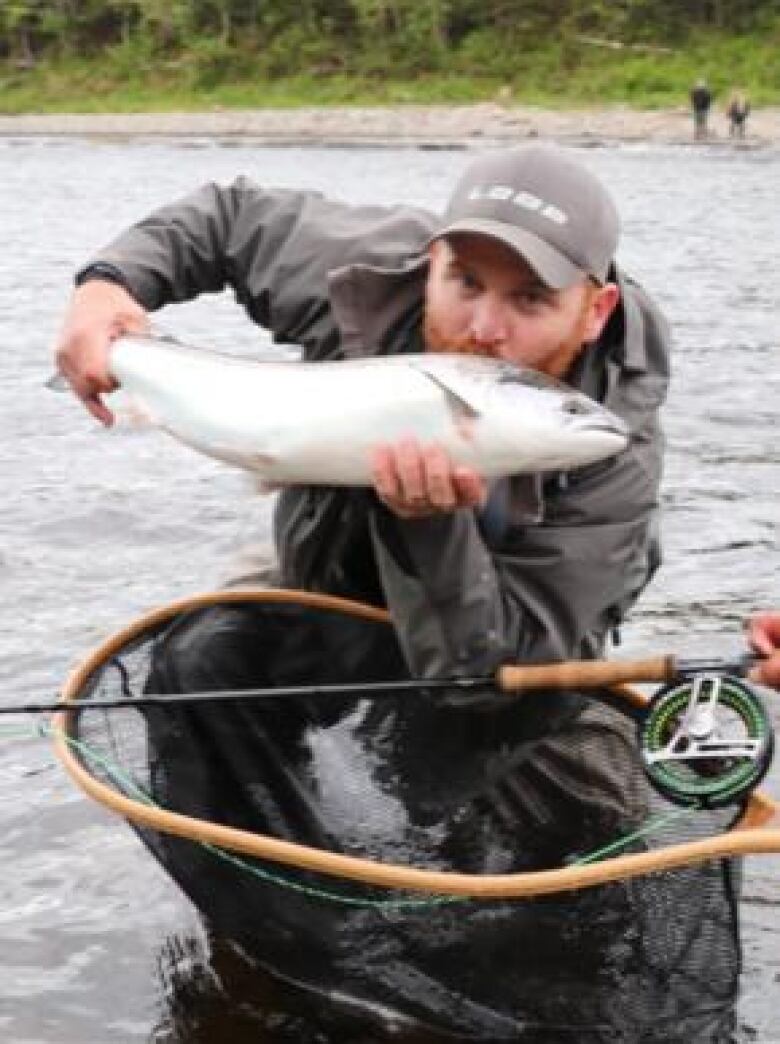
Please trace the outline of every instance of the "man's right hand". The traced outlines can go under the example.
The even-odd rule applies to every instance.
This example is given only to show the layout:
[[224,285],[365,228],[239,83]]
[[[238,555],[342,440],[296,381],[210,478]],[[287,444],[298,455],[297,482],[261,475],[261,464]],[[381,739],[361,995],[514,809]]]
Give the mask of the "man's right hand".
[[122,335],[147,332],[149,325],[147,313],[124,287],[107,281],[95,279],[84,283],[74,291],[55,350],[57,368],[67,380],[73,391],[95,418],[108,427],[113,423],[114,416],[101,399],[101,395],[113,391],[117,386],[108,367],[109,348],[112,341]]

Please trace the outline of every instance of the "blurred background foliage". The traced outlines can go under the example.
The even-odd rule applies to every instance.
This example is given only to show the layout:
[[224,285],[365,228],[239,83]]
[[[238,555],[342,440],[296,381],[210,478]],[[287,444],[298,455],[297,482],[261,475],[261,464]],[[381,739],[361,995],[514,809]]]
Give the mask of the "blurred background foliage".
[[780,0],[273,0],[0,0],[0,111],[197,108],[206,105],[239,106],[477,101],[498,96],[507,102],[568,106],[624,103],[638,108],[685,104],[692,81],[704,75],[718,94],[740,85],[757,105],[780,102]]

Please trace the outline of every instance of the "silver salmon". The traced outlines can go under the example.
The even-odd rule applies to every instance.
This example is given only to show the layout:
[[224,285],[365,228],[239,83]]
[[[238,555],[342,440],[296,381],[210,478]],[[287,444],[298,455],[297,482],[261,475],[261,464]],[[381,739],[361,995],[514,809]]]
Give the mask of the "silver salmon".
[[421,354],[331,362],[269,361],[247,360],[152,337],[122,337],[111,345],[109,368],[120,387],[148,420],[198,451],[254,473],[267,485],[310,484],[361,486],[371,484],[369,458],[371,447],[412,436],[422,444],[439,444],[456,464],[469,466],[488,479],[514,474],[572,469],[618,453],[627,445],[628,431],[623,421],[583,394],[540,373],[500,361],[467,355]]

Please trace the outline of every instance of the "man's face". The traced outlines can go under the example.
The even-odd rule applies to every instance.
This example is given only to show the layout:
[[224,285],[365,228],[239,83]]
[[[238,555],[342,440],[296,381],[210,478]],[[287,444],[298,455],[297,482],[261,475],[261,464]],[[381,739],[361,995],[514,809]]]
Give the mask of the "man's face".
[[598,288],[586,279],[564,290],[550,290],[518,255],[499,242],[481,235],[460,235],[433,243],[425,299],[424,334],[428,351],[469,353],[507,360],[563,379],[583,347],[599,335],[617,301],[619,292],[613,284]]

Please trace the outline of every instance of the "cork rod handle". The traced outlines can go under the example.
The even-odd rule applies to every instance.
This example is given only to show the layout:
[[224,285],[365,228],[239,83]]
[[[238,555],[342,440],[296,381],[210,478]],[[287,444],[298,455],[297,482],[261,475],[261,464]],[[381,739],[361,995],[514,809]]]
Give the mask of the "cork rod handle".
[[654,682],[663,683],[674,681],[676,674],[676,662],[674,656],[669,655],[632,661],[572,661],[555,664],[533,665],[503,665],[497,672],[498,687],[507,693],[550,688],[599,688],[624,683]]

